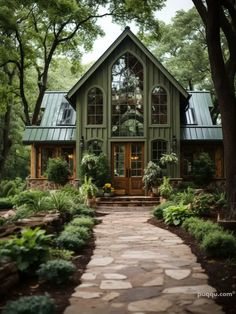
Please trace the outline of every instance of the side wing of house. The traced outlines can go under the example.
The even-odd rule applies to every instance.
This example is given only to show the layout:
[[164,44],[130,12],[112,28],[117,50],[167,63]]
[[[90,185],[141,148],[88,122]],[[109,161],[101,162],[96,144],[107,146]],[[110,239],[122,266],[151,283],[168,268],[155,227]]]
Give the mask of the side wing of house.
[[215,173],[215,179],[224,178],[223,145],[223,138],[221,126],[213,125],[210,110],[213,106],[210,92],[194,91],[188,93],[191,95],[189,105],[187,110],[182,112],[181,117],[181,177],[191,179],[194,158],[195,160],[201,152],[207,152],[213,161],[214,161],[216,170]]
[[66,92],[46,92],[41,107],[41,120],[38,125],[26,127],[23,138],[23,143],[27,145],[31,145],[31,172],[29,181],[35,186],[42,186],[46,184],[45,174],[49,158],[60,157],[64,158],[68,162],[71,172],[71,178],[75,178],[76,174],[75,149],[76,143],[76,112],[65,98]]

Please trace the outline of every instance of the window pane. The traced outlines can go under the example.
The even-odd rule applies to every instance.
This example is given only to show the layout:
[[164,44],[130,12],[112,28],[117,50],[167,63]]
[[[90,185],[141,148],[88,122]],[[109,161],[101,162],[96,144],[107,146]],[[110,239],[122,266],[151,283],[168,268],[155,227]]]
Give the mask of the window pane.
[[152,124],[167,124],[167,95],[166,91],[162,87],[158,86],[154,88],[152,92],[152,102],[151,106],[152,110]]
[[98,124],[103,124],[103,95],[102,91],[98,88],[93,88],[89,90],[88,97],[87,120],[87,124],[97,125]]
[[98,156],[99,155],[102,153],[102,141],[97,140],[93,140],[89,142],[88,145],[88,151]]
[[156,163],[158,163],[163,154],[165,154],[167,151],[167,141],[161,140],[156,140],[152,142],[152,161]]
[[116,61],[112,68],[112,136],[143,136],[144,133],[143,128],[143,66],[131,53],[126,53]]

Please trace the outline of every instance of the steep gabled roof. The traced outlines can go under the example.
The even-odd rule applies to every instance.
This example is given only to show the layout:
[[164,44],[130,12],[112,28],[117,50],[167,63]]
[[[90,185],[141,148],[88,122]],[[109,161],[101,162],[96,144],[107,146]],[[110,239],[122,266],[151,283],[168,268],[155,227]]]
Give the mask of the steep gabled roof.
[[94,64],[90,68],[72,88],[71,88],[66,97],[74,107],[75,105],[74,100],[74,96],[79,89],[89,78],[102,64],[109,56],[122,42],[125,38],[129,37],[148,57],[156,66],[169,80],[179,91],[187,100],[189,96],[187,92],[182,86],[168,71],[157,59],[143,44],[135,35],[131,32],[129,27],[126,27],[122,33],[112,44]]

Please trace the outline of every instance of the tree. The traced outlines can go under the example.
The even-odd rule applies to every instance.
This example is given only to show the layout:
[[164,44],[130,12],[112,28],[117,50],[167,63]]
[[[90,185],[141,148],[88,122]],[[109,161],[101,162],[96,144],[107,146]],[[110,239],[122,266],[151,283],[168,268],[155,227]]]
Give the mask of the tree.
[[187,11],[179,10],[172,19],[170,24],[160,23],[160,36],[158,43],[151,32],[149,32],[142,37],[146,44],[153,53],[165,66],[180,83],[186,88],[190,90],[199,89],[203,89],[212,90],[213,88],[210,72],[210,66],[208,58],[207,47],[204,29],[204,25],[195,8],[193,8]]
[[[235,0],[192,0],[204,24],[210,65],[212,78],[214,85],[215,91],[219,104],[221,114],[224,148],[224,154],[226,177],[226,191],[228,207],[227,215],[229,219],[236,219],[236,130],[236,91],[235,87],[236,69],[236,11]],[[225,56],[222,46],[222,42],[224,39],[229,53]]]
[[[54,57],[62,54],[68,57],[74,62],[78,61],[83,53],[92,47],[93,40],[98,36],[104,33],[96,24],[97,19],[107,15],[113,16],[113,19],[119,23],[126,22],[132,20],[141,26],[142,29],[149,28],[155,30],[157,29],[157,23],[155,20],[154,12],[163,5],[164,0],[153,0],[146,2],[139,0],[126,0],[120,1],[112,0],[84,0],[80,1],[54,0],[49,1],[41,0],[0,0],[0,22],[1,40],[6,48],[5,51],[1,51],[1,60],[0,65],[4,65],[10,63],[16,64],[19,78],[19,93],[24,112],[24,120],[26,125],[37,124],[41,104],[47,86],[49,69]],[[34,66],[37,72],[36,78],[38,90],[35,96],[35,100],[31,104],[27,96],[27,68]],[[104,13],[100,13],[103,8]]]

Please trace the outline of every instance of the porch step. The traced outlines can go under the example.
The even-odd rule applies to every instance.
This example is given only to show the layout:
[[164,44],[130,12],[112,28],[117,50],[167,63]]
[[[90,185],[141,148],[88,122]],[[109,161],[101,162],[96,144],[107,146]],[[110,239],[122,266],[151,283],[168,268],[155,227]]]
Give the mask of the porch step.
[[108,208],[117,207],[152,207],[158,204],[159,202],[159,197],[139,196],[119,196],[115,197],[101,197],[97,202],[98,207],[110,207]]
[[151,211],[153,207],[151,206],[98,206],[96,210],[99,213],[109,214],[111,212],[146,212],[151,212]]

